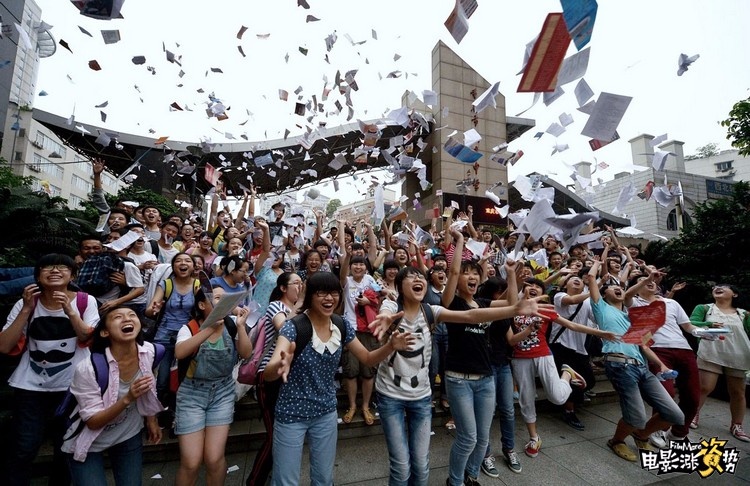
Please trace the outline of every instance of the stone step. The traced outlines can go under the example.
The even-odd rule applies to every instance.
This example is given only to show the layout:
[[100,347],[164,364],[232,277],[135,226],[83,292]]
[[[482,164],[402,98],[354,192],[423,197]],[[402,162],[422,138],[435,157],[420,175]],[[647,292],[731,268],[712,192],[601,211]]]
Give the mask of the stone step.
[[[235,420],[231,426],[226,448],[226,454],[259,450],[265,437],[265,431],[260,415],[259,407],[254,398],[245,397],[236,404]],[[374,426],[367,426],[359,411],[350,424],[345,424],[339,419],[338,433],[339,440],[364,438],[383,434],[378,415]],[[179,450],[177,438],[170,438],[166,433],[160,445],[144,445],[144,462],[149,463],[179,460]],[[591,405],[617,401],[617,395],[603,373],[596,373],[597,382],[593,390],[596,395],[591,398]],[[49,441],[44,444],[37,458],[34,467],[35,475],[43,476],[52,459],[52,445]],[[560,408],[547,401],[542,386],[537,386],[536,410],[541,413],[556,413]],[[439,405],[433,408],[433,428],[442,427],[450,420],[450,412],[443,410]],[[343,415],[347,407],[346,394],[340,390],[338,394],[339,416]],[[516,415],[521,415],[516,401]],[[582,406],[585,410],[586,403]]]

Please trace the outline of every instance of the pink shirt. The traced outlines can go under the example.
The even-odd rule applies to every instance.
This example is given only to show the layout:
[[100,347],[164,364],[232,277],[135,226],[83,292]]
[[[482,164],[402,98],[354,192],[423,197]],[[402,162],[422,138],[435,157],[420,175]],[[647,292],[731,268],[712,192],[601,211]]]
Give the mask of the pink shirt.
[[[108,347],[105,352],[109,367],[109,384],[103,396],[97,382],[91,359],[82,360],[77,366],[70,389],[78,402],[78,409],[81,419],[85,422],[95,415],[116,403],[118,399],[119,381],[119,367],[117,362],[113,357]],[[73,439],[73,453],[74,459],[81,462],[85,461],[90,446],[99,435],[103,429],[93,430],[85,426],[82,431]],[[140,416],[153,416],[164,409],[158,399],[156,393],[155,379],[148,393],[141,395],[135,403]],[[138,345],[139,370],[143,376],[153,375],[152,370],[155,352],[153,344],[149,343]]]

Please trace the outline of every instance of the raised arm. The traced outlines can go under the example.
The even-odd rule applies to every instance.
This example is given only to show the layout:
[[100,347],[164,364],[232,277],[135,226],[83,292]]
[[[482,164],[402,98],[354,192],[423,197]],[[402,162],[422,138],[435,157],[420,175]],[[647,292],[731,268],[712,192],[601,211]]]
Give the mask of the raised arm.
[[456,242],[455,249],[449,270],[446,286],[442,294],[442,303],[444,307],[449,307],[455,295],[458,280],[460,271],[462,254],[464,245],[464,237],[462,233],[451,227],[450,232]]
[[601,264],[599,260],[595,260],[592,266],[589,271],[584,277],[584,282],[587,286],[589,290],[589,295],[593,303],[597,303],[601,298],[600,292],[596,278],[599,268]]

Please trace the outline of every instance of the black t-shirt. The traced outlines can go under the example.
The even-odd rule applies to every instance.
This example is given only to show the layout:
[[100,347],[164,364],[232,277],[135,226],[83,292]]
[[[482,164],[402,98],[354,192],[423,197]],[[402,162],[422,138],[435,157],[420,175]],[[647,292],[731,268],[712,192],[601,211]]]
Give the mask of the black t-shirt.
[[[488,375],[492,374],[490,355],[491,350],[489,336],[490,323],[474,324],[447,323],[449,341],[446,362],[446,370],[465,373]],[[464,311],[472,309],[464,299],[456,296],[449,306],[449,310]],[[481,309],[490,307],[491,300],[476,298],[475,301]]]
[[491,350],[490,359],[492,364],[496,366],[508,364],[512,356],[512,348],[508,345],[506,334],[512,323],[512,319],[503,319],[501,320],[495,321],[491,324],[489,333]]

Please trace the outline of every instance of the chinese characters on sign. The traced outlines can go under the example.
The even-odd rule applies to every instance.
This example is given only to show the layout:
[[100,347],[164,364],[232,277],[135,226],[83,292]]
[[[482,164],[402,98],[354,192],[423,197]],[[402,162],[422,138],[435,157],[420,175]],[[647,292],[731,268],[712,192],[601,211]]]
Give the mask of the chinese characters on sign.
[[710,438],[694,443],[686,439],[675,441],[670,441],[670,449],[655,451],[639,450],[642,469],[651,470],[656,470],[658,475],[670,473],[679,473],[690,474],[697,471],[702,478],[708,477],[715,473],[721,475],[726,473],[734,474],[739,460],[739,451],[732,447],[726,447],[727,441],[716,438]]

